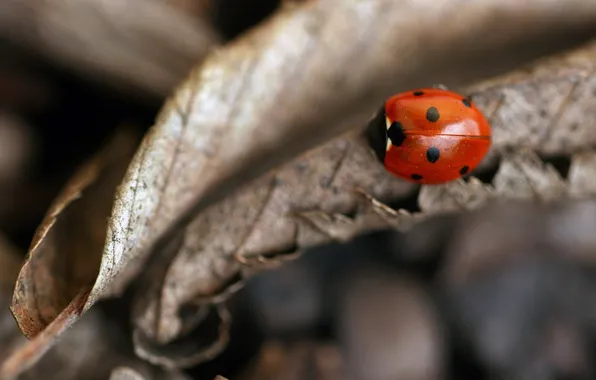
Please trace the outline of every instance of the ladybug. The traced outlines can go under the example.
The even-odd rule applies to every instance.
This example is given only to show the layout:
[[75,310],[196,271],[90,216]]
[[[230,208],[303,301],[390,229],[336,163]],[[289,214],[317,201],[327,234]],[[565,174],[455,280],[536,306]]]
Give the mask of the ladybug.
[[466,175],[478,166],[489,150],[491,143],[491,128],[486,118],[472,102],[470,98],[445,89],[433,88],[422,88],[395,95],[389,98],[369,126],[368,133],[369,140],[378,157],[384,164],[387,171],[396,176],[421,184],[440,184],[454,180]]

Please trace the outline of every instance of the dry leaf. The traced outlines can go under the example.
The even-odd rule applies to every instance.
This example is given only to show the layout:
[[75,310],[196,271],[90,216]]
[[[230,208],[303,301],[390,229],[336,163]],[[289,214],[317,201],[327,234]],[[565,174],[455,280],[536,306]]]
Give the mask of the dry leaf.
[[42,54],[51,60],[103,83],[143,97],[151,96],[158,99],[162,98],[184,77],[194,64],[201,60],[217,43],[218,38],[204,19],[195,18],[164,1],[154,0],[130,1],[125,2],[109,0],[103,1],[96,0],[76,1],[54,0],[28,1],[8,1],[0,3],[0,36],[18,45],[29,47]]
[[156,344],[154,340],[144,335],[143,331],[137,329],[133,333],[133,342],[135,346],[135,354],[153,364],[169,369],[173,369],[193,366],[194,364],[214,359],[225,349],[229,341],[229,331],[231,323],[231,316],[226,307],[222,305],[211,306],[207,305],[192,313],[193,326],[199,324],[198,328],[186,330],[184,337],[166,345]]
[[[185,241],[173,263],[167,269],[164,282],[154,281],[137,310],[136,324],[147,334],[163,344],[175,338],[190,324],[178,315],[180,308],[190,302],[211,302],[210,296],[218,296],[241,271],[241,265],[233,257],[269,256],[276,253],[286,253],[333,240],[344,241],[368,230],[386,227],[406,229],[416,222],[436,213],[477,209],[498,198],[557,199],[572,191],[581,194],[574,176],[567,182],[549,165],[544,163],[526,148],[518,151],[502,151],[502,163],[490,186],[472,177],[467,181],[458,181],[442,186],[423,186],[417,201],[422,213],[410,214],[403,210],[395,212],[376,200],[393,201],[411,193],[413,186],[388,175],[368,150],[367,143],[357,134],[349,134],[312,151],[286,165],[204,212],[188,227]],[[530,73],[503,87],[497,83],[477,93],[474,98],[486,100],[480,105],[486,113],[493,112],[490,99],[503,99],[506,93],[526,92],[526,88],[541,85],[544,78],[537,75],[543,65],[553,65],[553,60],[549,59],[523,72]],[[589,83],[592,78],[586,67],[562,66],[596,52],[596,43],[557,58],[558,67],[566,76],[559,79],[562,84],[570,79],[584,78],[581,83]],[[522,148],[527,145],[523,130],[532,131],[544,123],[537,118],[509,140],[511,147]],[[359,198],[356,187],[370,197],[352,219],[346,215],[355,211]],[[596,110],[585,102],[580,111],[587,117],[596,117]],[[596,145],[596,136],[586,128],[583,141]],[[507,127],[496,120],[493,124],[496,136]],[[515,113],[515,102],[514,107],[502,105],[499,113]],[[559,122],[556,127],[567,131],[572,125]],[[495,143],[495,151],[505,147]],[[536,112],[537,102],[531,106]],[[567,150],[554,150],[560,154]]]
[[[157,321],[152,313],[137,321],[150,337],[164,343],[176,337],[181,329],[187,329],[186,322],[178,319],[179,306],[201,297],[205,303],[226,288],[230,281],[238,276],[242,266],[236,258],[249,259],[260,255],[293,252],[298,248],[337,238],[340,232],[333,232],[327,229],[324,234],[312,228],[304,228],[290,213],[315,209],[328,212],[349,213],[363,197],[356,192],[356,186],[363,187],[382,199],[388,199],[404,196],[413,189],[413,185],[388,176],[381,165],[372,166],[368,169],[362,165],[373,160],[372,154],[362,141],[345,138],[323,147],[294,161],[279,171],[256,182],[237,196],[229,198],[209,209],[191,224],[176,259],[167,272],[165,284],[153,281],[146,293],[157,292],[150,302],[160,301],[161,318]],[[371,218],[363,218],[360,229],[365,228]],[[141,306],[150,311],[159,305],[149,304]],[[159,298],[159,292],[163,292],[164,298]],[[358,231],[352,227],[349,232]]]
[[[387,1],[311,2],[289,8],[242,39],[213,55],[191,76],[170,101],[133,161],[125,181],[129,186],[118,196],[108,234],[105,255],[119,261],[106,260],[100,274],[100,280],[91,295],[92,299],[105,293],[103,275],[111,277],[129,262],[144,256],[157,237],[176,220],[188,223],[198,206],[189,211],[186,206],[194,199],[201,199],[200,207],[221,198],[238,185],[317,142],[338,132],[342,123],[351,122],[353,126],[372,112],[386,95],[399,89],[426,83],[439,78],[457,81],[511,66],[511,57],[503,50],[526,38],[542,36],[547,21],[578,27],[581,19],[574,15],[571,25],[566,23],[571,7],[563,9],[541,1],[519,8],[511,2],[469,3],[453,14],[447,1],[429,8],[423,3],[398,3]],[[202,264],[192,267],[192,276],[206,272],[214,273],[205,281],[195,279],[193,289],[178,286],[169,292],[174,301],[161,297],[163,304],[155,307],[173,318],[164,319],[149,315],[141,323],[146,334],[163,343],[175,338],[182,326],[175,316],[177,304],[205,293],[221,291],[220,287],[238,272],[238,264],[229,256],[222,257],[217,249],[207,257],[201,256]],[[270,239],[277,235],[264,230],[254,233],[255,244],[247,241],[244,252],[239,252],[238,243],[222,243],[230,253],[260,253],[293,249],[286,237],[268,243],[268,247],[256,247],[258,232]],[[434,18],[456,20],[457,29],[428,40],[426,26],[434,24]],[[191,226],[180,256],[194,252],[207,242],[203,233],[214,234],[204,229],[197,236]],[[261,204],[272,190],[265,189],[248,196],[250,204]],[[246,234],[231,225],[226,238],[243,240]],[[248,211],[233,209],[238,214],[248,213],[244,226],[255,224],[254,206]],[[589,4],[577,2],[586,20],[596,12]],[[495,8],[488,10],[491,5],[505,14],[497,27],[493,22]],[[140,264],[134,262],[122,280],[132,277]],[[226,226],[214,219],[212,230],[225,231]],[[463,51],[445,51],[444,46],[467,46]],[[442,56],[440,68],[432,64],[437,53]],[[412,24],[408,21],[421,16],[429,21]],[[408,30],[410,39],[396,39],[404,30]],[[408,51],[407,55],[387,55],[388,51]],[[211,218],[205,217],[193,227],[207,223]],[[425,44],[410,44],[423,36]],[[366,31],[376,32],[374,43]],[[547,34],[553,33],[553,25],[549,24]],[[522,58],[518,50],[514,55],[520,62]],[[382,31],[371,26],[384,24]],[[217,194],[208,191],[217,185]],[[236,204],[229,201],[226,211]],[[482,47],[483,55],[476,55]],[[535,29],[530,33],[528,25]]]
[[591,126],[596,123],[596,113],[592,110],[596,96],[596,40],[583,48],[545,60],[536,65],[471,87],[469,91],[474,92],[473,99],[489,118],[494,130],[493,139],[495,153],[500,152],[509,147],[524,147],[543,154],[553,155],[568,154],[594,146],[596,142],[596,131]]
[[[383,98],[394,91],[440,79],[456,82],[511,67],[511,59],[520,62],[539,52],[526,48],[507,55],[504,50],[553,32],[561,28],[567,31],[578,28],[596,12],[592,4],[580,1],[562,8],[549,1],[527,3],[495,1],[470,4],[460,7],[448,1],[428,7],[424,2],[400,3],[380,1],[311,2],[288,8],[248,35],[214,54],[181,86],[165,108],[137,155],[126,179],[132,188],[119,196],[113,217],[133,229],[120,230],[116,222],[110,229],[106,254],[128,262],[143,254],[174,219],[178,221],[170,232],[189,222],[198,209],[227,195],[236,187],[304,149],[338,132],[347,123],[354,127],[376,108]],[[426,30],[436,19],[451,19],[455,30],[428,38],[436,29]],[[504,16],[497,25],[492,22],[496,10]],[[551,50],[546,43],[532,43],[531,47]],[[445,51],[445,46],[466,46],[461,50]],[[409,40],[395,37],[407,29]],[[429,21],[412,24],[409,20],[419,17]],[[91,297],[103,293],[104,289],[97,286]],[[440,55],[442,59],[439,67],[431,63]],[[193,199],[199,202],[189,209],[187,204]],[[367,31],[378,33],[373,41]],[[392,51],[403,51],[409,54],[393,55]],[[372,27],[380,24],[386,25],[382,30]],[[415,43],[420,38],[426,39],[424,44]],[[582,11],[575,15],[573,5]]]
[[[62,331],[64,326],[58,327],[54,320],[59,317],[62,322],[69,324],[85,307],[86,297],[96,279],[105,237],[106,220],[111,209],[115,189],[121,180],[138,141],[130,131],[122,129],[105,148],[105,149],[80,168],[51,206],[34,237],[29,250],[27,259],[17,279],[11,309],[23,333],[30,338],[35,336],[51,323],[55,327],[55,331]],[[65,315],[65,309],[69,310],[74,315]]]

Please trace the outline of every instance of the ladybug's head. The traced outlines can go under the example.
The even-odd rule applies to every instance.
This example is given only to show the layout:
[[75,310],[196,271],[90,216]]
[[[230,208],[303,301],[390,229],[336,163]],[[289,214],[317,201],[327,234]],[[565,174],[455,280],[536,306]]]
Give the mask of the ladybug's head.
[[387,126],[385,108],[384,104],[377,112],[374,117],[370,120],[365,132],[366,137],[370,146],[380,162],[384,162],[387,148]]

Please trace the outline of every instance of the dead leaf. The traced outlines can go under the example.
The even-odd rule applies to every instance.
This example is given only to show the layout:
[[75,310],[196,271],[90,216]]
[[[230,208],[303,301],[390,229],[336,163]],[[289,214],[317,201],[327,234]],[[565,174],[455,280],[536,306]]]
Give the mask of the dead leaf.
[[[225,290],[231,279],[238,277],[242,268],[241,261],[269,254],[292,253],[301,247],[335,239],[348,239],[353,231],[358,231],[372,221],[370,216],[357,221],[360,228],[343,229],[350,233],[340,237],[342,228],[337,228],[335,233],[328,228],[323,235],[315,229],[306,227],[300,222],[308,219],[308,210],[314,209],[328,212],[347,213],[353,210],[363,197],[355,191],[357,186],[365,188],[383,200],[404,196],[413,190],[414,185],[389,176],[381,165],[370,165],[374,157],[360,136],[349,136],[315,150],[285,166],[280,170],[257,181],[236,196],[228,198],[210,208],[189,226],[182,246],[177,251],[177,258],[167,270],[165,283],[153,281],[145,290],[147,294],[155,295],[149,298],[150,304],[138,305],[137,309],[151,311],[135,321],[148,336],[162,343],[166,343],[177,336],[186,323],[178,318],[179,306],[202,297],[202,302],[211,302],[210,298]],[[162,313],[158,316],[152,312],[157,306]],[[344,217],[338,217],[350,225],[352,221]]]
[[133,341],[135,348],[135,353],[140,357],[151,363],[171,370],[189,367],[202,362],[214,359],[225,349],[230,339],[229,332],[232,317],[224,305],[207,305],[192,314],[192,318],[199,326],[193,330],[187,331],[184,337],[168,344],[156,344],[152,338],[145,336],[143,331],[139,329],[133,330]]
[[[285,238],[288,247],[302,248],[334,241],[346,241],[361,233],[379,228],[396,228],[405,231],[415,223],[438,213],[478,209],[497,199],[527,199],[554,200],[565,196],[570,185],[561,179],[557,172],[549,165],[545,165],[533,154],[528,152],[506,156],[493,181],[496,187],[481,182],[473,177],[466,181],[461,180],[441,186],[427,186],[422,188],[418,200],[422,212],[412,215],[403,210],[394,211],[370,196],[364,202],[366,206],[356,213],[353,219],[340,212],[352,211],[356,205],[358,193],[349,190],[358,184],[377,196],[387,199],[398,197],[399,193],[383,193],[387,191],[402,188],[405,195],[409,187],[404,183],[375,189],[384,175],[388,180],[394,180],[391,176],[381,173],[376,178],[364,178],[374,170],[360,170],[361,177],[353,181],[337,180],[338,185],[344,183],[339,192],[332,192],[324,197],[316,197],[316,187],[307,184],[319,182],[294,174],[287,176],[298,180],[286,188],[280,186],[268,189],[280,195],[261,198],[270,203],[253,210],[270,209],[269,214],[262,212],[260,220],[247,222],[243,217],[226,218],[236,212],[246,215],[243,205],[255,206],[254,195],[263,190],[261,182],[243,192],[237,197],[232,197],[209,209],[191,225],[185,241],[186,246],[168,269],[163,287],[158,282],[153,284],[155,293],[161,291],[161,295],[147,291],[144,303],[137,307],[140,317],[136,321],[141,330],[151,332],[157,325],[157,332],[174,332],[174,338],[190,322],[180,318],[179,309],[189,302],[209,303],[213,301],[208,295],[219,295],[223,286],[241,270],[240,264],[233,260],[233,255],[242,254],[245,244],[251,239],[245,237],[245,233],[234,233],[229,229],[238,221],[237,231],[263,231],[255,241],[263,241],[264,247],[253,251],[262,255],[273,252],[266,246],[274,240],[267,237],[266,232],[277,237],[285,237],[279,229],[287,224],[293,224]],[[298,219],[283,216],[289,211],[303,208],[309,209],[318,205],[322,207],[328,206],[337,213],[322,210],[297,212]],[[347,154],[338,169],[351,168],[350,161],[358,155]],[[354,197],[348,202],[336,204],[333,200],[340,200],[348,195]],[[232,244],[229,252],[217,246],[221,243]],[[303,162],[299,158],[286,167],[290,169]],[[318,166],[314,165],[306,172],[316,175]],[[221,234],[207,235],[212,228],[220,229]],[[216,268],[226,268],[230,271],[224,275]],[[548,183],[543,180],[554,176],[556,182]],[[371,168],[382,168],[371,159]],[[276,175],[287,172],[292,173],[284,167]],[[161,316],[154,315],[154,310],[160,310]],[[236,244],[230,237],[240,237]],[[523,193],[520,188],[531,189]],[[315,150],[313,156],[320,157]],[[193,231],[194,223],[199,226]],[[344,170],[350,174],[354,170]],[[215,259],[208,258],[214,254]],[[326,175],[324,170],[320,175]]]
[[524,150],[510,153],[502,160],[499,170],[493,181],[495,187],[498,192],[507,194],[508,198],[529,199],[534,199],[546,201],[559,199],[566,195],[568,184],[555,169],[552,165],[546,164],[539,159],[534,153],[528,150]]
[[[592,27],[593,4],[578,0],[563,9],[545,0],[528,3],[493,1],[457,7],[450,1],[428,7],[424,2],[404,3],[377,0],[368,2],[354,1],[311,2],[289,7],[239,40],[214,54],[197,69],[168,103],[137,155],[127,177],[127,183],[133,184],[131,190],[120,195],[113,218],[131,220],[132,234],[112,227],[106,252],[131,261],[148,248],[158,235],[182,213],[181,224],[189,223],[197,210],[186,208],[191,199],[212,203],[211,197],[202,197],[205,191],[226,178],[234,183],[253,178],[301,151],[341,131],[340,124],[356,127],[393,91],[448,78],[455,83],[503,70],[545,52],[555,49],[554,45],[533,42],[545,36],[557,36],[557,45],[562,46],[570,32]],[[434,19],[451,19],[454,30],[435,34]],[[144,208],[132,215],[125,199],[144,203]],[[525,41],[533,46],[505,55],[507,48],[519,47]],[[218,186],[216,199],[220,199],[231,192],[228,188]],[[504,17],[495,24],[494,15],[496,10]],[[412,24],[410,20],[418,17],[429,21]],[[460,46],[461,50],[445,50],[445,46]],[[256,129],[263,133],[258,139],[252,137]],[[267,163],[262,165],[250,158],[254,156]],[[146,190],[138,187],[139,181],[148,184]],[[441,65],[434,64],[436,56],[441,56]],[[401,50],[409,53],[396,55],[390,52]],[[403,30],[408,30],[409,39],[403,39]],[[380,18],[386,27],[379,31]],[[414,42],[424,37],[424,45]],[[92,295],[102,291],[97,287]],[[276,125],[267,129],[262,125]],[[431,33],[436,39],[426,38]]]
[[[171,223],[176,221],[169,231],[176,231],[190,222],[199,209],[220,199],[244,183],[303,150],[339,132],[342,125],[358,126],[392,92],[437,80],[459,82],[512,67],[512,58],[517,64],[539,54],[535,49],[550,50],[555,46],[532,41],[545,35],[562,37],[567,32],[592,24],[590,18],[594,13],[591,3],[577,0],[563,9],[547,1],[532,3],[507,2],[481,3],[459,7],[449,1],[427,7],[424,2],[400,3],[379,0],[366,2],[354,1],[311,2],[289,7],[241,39],[214,54],[197,69],[168,103],[137,155],[126,179],[132,188],[119,196],[113,217],[131,228],[131,233],[115,225],[110,228],[106,254],[130,261],[142,255]],[[451,19],[454,30],[435,35],[434,19]],[[512,54],[504,54],[506,49],[520,46],[524,41],[530,44]],[[445,46],[461,46],[462,50],[445,51]],[[495,12],[504,15],[497,24],[493,21]],[[412,24],[410,20],[419,17],[429,21]],[[131,214],[130,209],[136,210],[136,203],[143,203],[142,209]],[[92,292],[92,297],[104,291],[98,287]],[[409,54],[393,55],[392,51],[403,51]],[[138,183],[147,183],[147,188],[139,188]],[[441,57],[439,66],[435,65],[437,55]],[[575,14],[573,4],[582,12]],[[373,26],[386,25],[381,31]],[[193,199],[196,207],[187,206]],[[425,44],[415,43],[423,37]],[[437,40],[427,38],[431,33]]]
[[[357,200],[356,187],[382,201],[394,201],[409,194],[413,187],[388,175],[370,152],[359,134],[349,134],[311,151],[251,184],[236,195],[208,208],[187,227],[184,242],[172,264],[159,265],[166,271],[153,278],[136,308],[136,324],[148,336],[164,344],[176,338],[187,324],[177,313],[183,305],[192,301],[211,302],[210,295],[219,295],[243,270],[236,258],[243,262],[253,257],[268,257],[274,254],[294,252],[306,247],[334,240],[346,240],[367,230],[385,227],[405,229],[417,221],[436,213],[477,209],[498,198],[528,197],[549,200],[565,196],[570,186],[550,165],[546,165],[527,148],[527,137],[544,124],[544,119],[532,118],[503,144],[496,140],[494,152],[503,159],[492,186],[473,178],[441,186],[422,187],[418,201],[422,213],[412,214],[402,210],[393,213],[383,206],[373,207],[374,213],[357,212],[355,219],[345,216],[355,211]],[[177,146],[177,161],[172,161],[173,169],[178,174],[163,195],[148,188],[138,189],[126,195],[131,200],[133,193],[145,200],[148,196],[159,202],[149,207],[155,212],[174,213],[171,200],[180,206],[190,199],[190,194],[206,184],[205,176],[193,187],[192,170],[186,170],[198,164],[182,157],[180,152],[194,155],[187,141],[195,132],[189,129]],[[544,78],[539,75],[541,65],[553,65],[553,59],[538,63],[532,70],[523,69],[525,74],[505,87],[494,84],[475,94],[474,99],[485,113],[518,115],[519,106],[516,102],[498,103],[508,96],[517,99],[531,88],[540,87]],[[579,79],[582,86],[588,86],[593,77],[592,72],[572,65],[563,69],[564,65],[595,53],[596,43],[557,57],[559,71],[566,75],[555,79],[563,83]],[[169,156],[172,149],[165,140],[154,137],[154,145],[135,161],[136,172],[131,172],[128,178],[134,184],[143,171],[148,175],[158,165],[150,161],[150,156]],[[151,241],[148,222],[135,221],[147,230],[130,234],[123,230],[118,236],[126,241]],[[201,142],[205,150],[205,170],[215,176],[220,172],[210,168],[216,154],[205,142]],[[553,137],[543,143],[558,147],[550,152],[565,153],[567,148]],[[160,219],[147,208],[142,211],[142,218],[158,224]],[[596,117],[594,108],[583,102],[577,112]],[[496,135],[506,133],[509,126],[497,120],[493,124]],[[527,95],[534,102],[521,110],[528,113],[539,112],[540,103]],[[561,120],[548,119],[558,128],[565,130],[574,126]],[[124,202],[112,217],[129,217]],[[139,267],[133,264],[130,272],[120,278],[126,282]],[[591,131],[581,140],[596,145],[596,135],[590,141]],[[138,243],[127,258],[141,251]],[[162,189],[166,177],[162,177],[155,188]],[[196,137],[197,141],[208,138],[204,133]],[[560,140],[564,133],[552,134]],[[522,149],[508,154],[506,149]],[[203,126],[201,118],[196,125]],[[295,214],[298,219],[287,217]]]
[[128,2],[90,0],[73,2],[61,0],[45,0],[41,1],[10,1],[0,3],[0,36],[19,46],[26,46],[55,62],[103,83],[141,97],[151,96],[155,99],[162,99],[185,76],[192,66],[201,60],[217,43],[218,37],[202,17],[193,17],[165,1],[156,0]]
[[[130,131],[123,129],[106,145],[105,149],[80,168],[53,203],[35,234],[26,259],[16,283],[11,309],[23,333],[30,338],[34,337],[51,324],[53,333],[62,332],[82,310],[87,308],[86,298],[97,276],[105,234],[105,224],[111,208],[115,189],[121,180],[138,141]],[[46,331],[40,341],[54,339]]]
[[468,181],[459,180],[440,186],[426,186],[422,187],[419,195],[418,202],[420,208],[423,212],[428,214],[442,212],[470,210],[478,208],[495,198],[496,194],[492,186],[485,184],[472,176]]
[[596,144],[596,132],[591,126],[596,123],[596,115],[592,106],[596,98],[596,40],[584,47],[567,53],[545,59],[531,67],[470,87],[469,91],[474,93],[473,99],[477,106],[481,108],[489,118],[494,131],[493,136],[494,153],[502,152],[510,147],[519,148],[523,147],[542,154],[553,155],[569,154],[592,147]]

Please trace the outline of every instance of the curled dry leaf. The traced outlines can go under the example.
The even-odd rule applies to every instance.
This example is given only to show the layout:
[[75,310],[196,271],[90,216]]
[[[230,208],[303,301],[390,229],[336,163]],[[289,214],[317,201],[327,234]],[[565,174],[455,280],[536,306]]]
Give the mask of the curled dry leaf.
[[54,61],[104,83],[140,96],[150,95],[158,99],[163,98],[211,48],[217,45],[218,38],[206,21],[199,18],[195,18],[165,1],[156,0],[142,1],[87,0],[74,2],[61,0],[27,1],[4,1],[0,5],[0,36],[22,46],[26,46]]
[[[568,195],[578,197],[593,194],[596,186],[589,178],[589,151],[573,156],[568,179],[564,179],[551,165],[543,163],[527,146],[527,140],[545,120],[533,118],[523,125],[504,144],[497,139],[494,150],[501,158],[500,168],[490,185],[473,178],[441,186],[424,186],[420,191],[418,203],[422,213],[411,214],[403,210],[394,211],[381,202],[398,200],[413,193],[413,186],[390,176],[375,159],[360,133],[348,134],[307,153],[257,181],[199,215],[187,228],[184,243],[178,250],[177,257],[165,272],[156,277],[165,279],[153,282],[136,307],[136,324],[148,336],[162,343],[172,340],[194,323],[194,318],[183,319],[179,312],[186,303],[220,302],[231,281],[238,281],[242,267],[239,262],[254,257],[268,257],[274,254],[294,252],[303,248],[336,240],[342,241],[369,230],[390,227],[405,230],[418,221],[436,213],[477,209],[492,200],[506,198],[552,200]],[[527,109],[503,100],[511,96],[518,99],[531,88],[541,87],[545,82],[542,66],[556,63],[560,77],[549,77],[550,81],[579,83],[578,88],[590,87],[594,77],[588,67],[575,65],[583,57],[589,57],[596,52],[596,42],[573,52],[540,63],[503,85],[497,82],[476,92],[474,98],[485,113],[492,115],[495,135],[506,135],[509,128],[497,115],[516,115],[522,118],[532,113],[540,113],[542,103],[528,96],[533,102]],[[566,139],[564,131],[574,128],[573,118],[550,120],[557,132],[551,135]],[[573,109],[587,119],[596,118],[596,110],[587,99],[581,99],[581,106],[573,105]],[[596,146],[596,136],[586,123],[580,142]],[[568,146],[553,137],[548,142],[553,148],[549,153],[566,154]],[[168,208],[168,200],[180,198],[161,198]],[[180,156],[174,167],[182,164]],[[501,102],[498,110],[493,106]]]
[[[87,295],[96,279],[105,237],[106,221],[111,209],[115,190],[121,180],[138,141],[137,137],[127,129],[121,129],[104,149],[78,170],[53,203],[34,236],[25,262],[17,279],[11,309],[23,333],[30,338],[34,337],[50,324],[56,325],[58,316],[63,323],[69,323],[85,308]],[[54,326],[54,332],[63,331],[62,327]],[[63,315],[67,309],[73,315]]]
[[193,321],[200,326],[186,333],[184,337],[166,345],[156,344],[154,340],[144,335],[143,331],[136,329],[133,333],[133,339],[136,354],[151,363],[170,369],[189,367],[197,363],[214,359],[225,349],[229,341],[229,331],[231,323],[231,316],[227,309],[224,305],[207,305],[192,314]]

